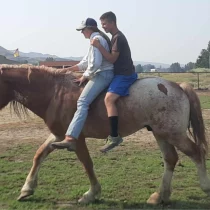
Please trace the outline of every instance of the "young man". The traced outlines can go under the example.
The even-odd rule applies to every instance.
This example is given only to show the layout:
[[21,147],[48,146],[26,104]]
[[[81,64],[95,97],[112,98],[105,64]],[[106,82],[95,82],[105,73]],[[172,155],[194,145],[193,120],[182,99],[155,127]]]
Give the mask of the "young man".
[[114,64],[114,77],[110,85],[105,98],[105,103],[108,115],[110,122],[111,132],[107,139],[107,143],[101,150],[101,152],[106,152],[119,145],[123,140],[118,133],[118,113],[116,103],[120,96],[125,96],[129,95],[129,88],[137,79],[137,75],[135,72],[135,70],[131,56],[130,48],[128,44],[127,40],[123,33],[118,29],[116,21],[116,15],[112,12],[108,12],[103,14],[100,18],[102,27],[106,33],[110,33],[112,36],[111,42],[112,46],[111,53],[104,49],[104,48],[97,39],[93,39],[91,42],[92,45],[98,48],[102,55],[110,62]]

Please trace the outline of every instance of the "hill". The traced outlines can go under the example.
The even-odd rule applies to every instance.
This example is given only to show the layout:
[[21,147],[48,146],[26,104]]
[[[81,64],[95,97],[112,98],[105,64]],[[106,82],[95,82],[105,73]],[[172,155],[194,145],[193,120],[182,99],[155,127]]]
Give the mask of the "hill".
[[[64,61],[73,60],[78,61],[82,59],[82,57],[69,57],[61,58],[55,55],[38,53],[39,52],[31,52],[27,53],[23,52],[19,52],[20,56],[15,58],[13,55],[13,52],[6,49],[0,46],[0,55],[5,56],[7,59],[12,60],[23,63],[27,60],[28,63],[34,64],[38,64],[39,61],[45,61],[47,57],[51,57],[55,59],[53,60],[60,61]],[[142,66],[145,65],[149,64],[153,65],[157,68],[169,68],[170,66],[169,64],[153,62],[138,61],[134,61],[134,65],[136,65],[141,64]]]
[[0,64],[19,64],[19,62],[7,59],[5,56],[0,55]]
[[72,58],[61,58],[55,55],[47,54],[45,54],[34,52],[25,53],[20,51],[19,54],[21,56],[17,57],[14,57],[14,52],[6,49],[1,46],[0,47],[0,55],[7,57],[5,58],[19,63],[25,63],[27,62],[31,64],[35,64],[35,65],[39,63],[39,61],[44,61],[47,59],[45,58],[51,57],[56,61],[63,61],[74,60],[78,60],[78,58],[70,57]]

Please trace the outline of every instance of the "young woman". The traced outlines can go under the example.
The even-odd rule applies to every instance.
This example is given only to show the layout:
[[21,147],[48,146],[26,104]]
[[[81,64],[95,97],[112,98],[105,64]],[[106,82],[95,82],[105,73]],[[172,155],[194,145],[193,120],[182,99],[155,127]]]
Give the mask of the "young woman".
[[[89,80],[82,92],[77,102],[77,109],[71,122],[66,133],[66,137],[63,141],[59,142],[52,143],[53,148],[62,149],[66,148],[70,151],[76,151],[76,142],[83,128],[86,118],[87,118],[89,106],[92,102],[104,89],[108,87],[112,80],[114,76],[113,69],[113,64],[107,61],[102,55],[98,49],[90,44],[89,49],[87,54],[80,63],[70,68],[67,70],[74,71],[84,70],[83,76],[79,79],[74,82],[79,82],[80,86],[85,80]],[[82,32],[85,37],[90,40],[95,39],[99,40],[102,46],[110,53],[111,48],[111,44],[109,38],[102,32],[97,28],[97,23],[93,18],[88,18],[80,24],[77,30]]]

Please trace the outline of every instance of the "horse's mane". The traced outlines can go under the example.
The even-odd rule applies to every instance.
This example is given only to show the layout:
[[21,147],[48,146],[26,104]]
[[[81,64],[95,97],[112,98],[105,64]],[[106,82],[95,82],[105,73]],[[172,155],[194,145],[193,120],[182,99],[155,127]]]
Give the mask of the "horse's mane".
[[19,102],[15,101],[12,101],[9,103],[10,107],[10,113],[12,113],[12,109],[13,110],[15,114],[18,118],[22,119],[22,115],[24,119],[25,117],[26,119],[30,117],[29,112],[29,110],[23,105]]
[[52,77],[57,77],[61,76],[68,75],[69,79],[72,80],[81,76],[81,72],[64,72],[63,69],[58,69],[50,67],[42,66],[35,66],[28,64],[15,65],[11,65],[3,64],[4,65],[0,65],[0,73],[3,73],[4,70],[9,69],[24,69],[28,70],[28,78],[30,78],[30,74],[33,72],[41,73],[45,76]]
[[[58,69],[50,67],[42,66],[35,66],[28,64],[15,65],[11,65],[3,64],[4,65],[0,65],[0,75],[4,73],[5,70],[12,69],[26,69],[28,72],[28,79],[30,82],[30,76],[32,72],[36,73],[40,73],[44,75],[43,76],[48,78],[50,80],[57,78],[63,77],[63,79],[66,75],[68,78],[68,83],[72,83],[73,86],[76,86],[73,81],[74,79],[79,77],[81,76],[81,72],[76,72],[78,73],[72,72],[65,72],[61,70],[63,69]],[[29,117],[28,109],[20,103],[16,101],[11,101],[10,104],[10,110],[12,110],[13,109],[15,114],[20,118],[21,118],[21,112],[24,116],[25,117]]]

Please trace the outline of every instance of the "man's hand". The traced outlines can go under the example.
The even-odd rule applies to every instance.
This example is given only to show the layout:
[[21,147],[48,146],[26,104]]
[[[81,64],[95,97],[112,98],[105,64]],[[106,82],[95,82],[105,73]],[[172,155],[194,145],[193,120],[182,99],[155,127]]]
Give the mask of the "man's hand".
[[97,48],[101,47],[100,46],[99,38],[98,40],[97,38],[95,39],[90,40],[91,45],[92,45]]
[[80,86],[88,79],[83,76],[81,78],[73,80],[75,81],[73,82],[79,83],[79,87]]

